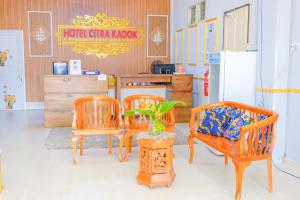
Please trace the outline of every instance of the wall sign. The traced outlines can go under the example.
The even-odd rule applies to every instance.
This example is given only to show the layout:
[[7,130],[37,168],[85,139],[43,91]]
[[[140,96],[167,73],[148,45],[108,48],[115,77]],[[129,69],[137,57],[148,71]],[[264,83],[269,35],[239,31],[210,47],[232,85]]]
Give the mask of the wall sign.
[[211,18],[213,19],[209,19],[204,22],[204,65],[207,66],[208,66],[208,55],[212,53],[216,53],[218,50],[218,18]]
[[168,15],[147,15],[147,57],[161,57],[166,58],[168,55]]
[[86,55],[95,55],[99,58],[104,58],[110,55],[117,55],[129,52],[129,47],[143,44],[145,37],[143,27],[135,27],[129,26],[128,20],[120,18],[114,17],[110,17],[104,14],[99,13],[94,16],[90,16],[86,15],[82,16],[78,16],[73,19],[73,25],[58,25],[58,30],[56,34],[58,41],[58,45],[68,45],[73,46],[73,51],[79,53]]
[[49,11],[28,11],[28,21],[29,43],[29,53],[30,57],[52,57],[53,55],[52,34],[52,13]]

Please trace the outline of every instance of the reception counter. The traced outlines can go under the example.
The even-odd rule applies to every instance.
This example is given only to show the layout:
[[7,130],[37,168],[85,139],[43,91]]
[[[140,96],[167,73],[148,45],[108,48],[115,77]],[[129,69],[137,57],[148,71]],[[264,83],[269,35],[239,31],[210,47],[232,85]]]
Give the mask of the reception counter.
[[126,96],[138,94],[146,94],[162,96],[168,100],[181,100],[187,102],[187,107],[176,106],[174,110],[175,118],[176,122],[186,122],[189,120],[192,104],[192,100],[193,76],[185,74],[183,75],[167,75],[145,74],[138,74],[134,75],[116,75],[114,79],[116,80],[115,84],[109,86],[109,80],[98,80],[98,76],[88,75],[44,75],[44,102],[45,108],[44,113],[45,123],[45,127],[71,126],[72,120],[72,106],[74,100],[84,96],[103,95],[108,95],[117,98],[121,104],[123,100]]

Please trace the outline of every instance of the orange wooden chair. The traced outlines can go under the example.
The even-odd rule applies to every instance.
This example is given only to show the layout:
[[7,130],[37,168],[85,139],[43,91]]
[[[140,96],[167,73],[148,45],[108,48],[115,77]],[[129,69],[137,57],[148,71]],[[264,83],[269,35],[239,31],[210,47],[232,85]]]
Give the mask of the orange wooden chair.
[[[272,192],[272,153],[276,137],[275,124],[278,119],[278,114],[272,111],[235,102],[219,102],[221,103],[210,104],[193,108],[189,124],[190,128],[189,142],[190,150],[190,157],[189,162],[192,163],[194,155],[194,139],[197,139],[203,142],[209,146],[223,153],[225,160],[225,165],[228,165],[228,157],[231,158],[235,168],[236,176],[236,188],[235,199],[241,199],[242,179],[245,168],[250,165],[252,161],[267,160],[268,178],[269,191]],[[231,141],[223,137],[218,137],[197,132],[201,122],[201,120],[205,110],[213,108],[215,106],[228,106],[237,108],[242,112],[246,114],[252,118],[252,124],[240,127],[240,135],[238,141]],[[267,117],[265,120],[258,119],[262,115]]]
[[108,150],[110,155],[112,151],[112,135],[118,136],[119,140],[119,160],[122,161],[122,152],[123,142],[122,127],[121,108],[118,101],[113,98],[105,96],[96,96],[92,97],[87,97],[81,98],[75,101],[73,111],[73,119],[72,128],[73,136],[72,140],[73,146],[74,158],[73,163],[76,164],[77,162],[77,143],[80,139],[80,155],[83,155],[84,136],[93,135],[101,135],[106,134],[108,137]]
[[[149,127],[148,119],[144,116],[139,114],[131,117],[126,116],[125,119],[125,126],[126,130],[125,139],[126,152],[125,155],[125,160],[128,160],[128,155],[131,151],[132,145],[132,139],[133,135],[139,132],[144,131],[148,131]],[[151,95],[132,95],[134,96],[129,96],[125,98],[123,103],[125,112],[131,110],[135,108],[142,108],[146,106],[147,104],[154,103],[156,104],[160,102],[164,102],[167,100],[166,99],[159,96]],[[166,127],[166,131],[174,132],[175,121],[173,111],[174,110],[170,110],[166,115],[164,120],[163,121]]]

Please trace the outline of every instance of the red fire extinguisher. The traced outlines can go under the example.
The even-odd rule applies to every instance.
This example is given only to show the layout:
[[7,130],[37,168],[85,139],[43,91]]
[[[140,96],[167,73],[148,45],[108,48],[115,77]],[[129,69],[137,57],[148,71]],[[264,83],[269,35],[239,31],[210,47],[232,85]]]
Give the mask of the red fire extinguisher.
[[208,78],[209,74],[209,71],[206,71],[204,74],[204,96],[208,96],[208,92],[209,88],[208,87],[209,83],[207,82],[209,82]]

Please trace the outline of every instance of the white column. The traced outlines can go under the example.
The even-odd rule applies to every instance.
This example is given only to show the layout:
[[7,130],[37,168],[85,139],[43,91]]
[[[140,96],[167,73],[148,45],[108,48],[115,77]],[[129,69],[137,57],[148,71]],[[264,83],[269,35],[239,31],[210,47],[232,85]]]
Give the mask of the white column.
[[[289,56],[290,39],[291,21],[291,0],[277,0],[273,2],[276,3],[276,15],[275,32],[272,34],[275,34],[274,65],[273,84],[273,88],[279,88],[283,89],[288,88],[288,78]],[[285,152],[286,131],[287,107],[287,93],[273,93],[273,110],[279,113],[279,119],[277,125],[277,136],[275,148],[273,154],[273,160],[276,164],[281,162]]]

